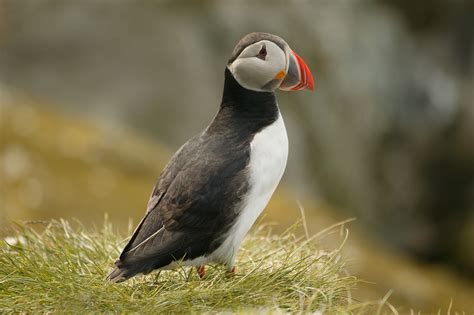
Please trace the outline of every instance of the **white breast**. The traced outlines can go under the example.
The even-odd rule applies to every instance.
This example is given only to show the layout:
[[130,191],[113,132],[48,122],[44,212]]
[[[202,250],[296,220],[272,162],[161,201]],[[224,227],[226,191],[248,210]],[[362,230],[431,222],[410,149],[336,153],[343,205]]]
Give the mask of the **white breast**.
[[228,267],[232,267],[235,259],[235,254],[248,231],[261,213],[268,203],[280,180],[284,172],[286,166],[288,153],[288,140],[285,126],[280,113],[278,119],[272,124],[268,126],[255,135],[251,143],[251,149],[250,160],[248,168],[249,173],[250,189],[244,199],[241,212],[233,227],[231,228],[227,237],[221,246],[215,252],[211,254],[213,260],[216,262],[226,263]]

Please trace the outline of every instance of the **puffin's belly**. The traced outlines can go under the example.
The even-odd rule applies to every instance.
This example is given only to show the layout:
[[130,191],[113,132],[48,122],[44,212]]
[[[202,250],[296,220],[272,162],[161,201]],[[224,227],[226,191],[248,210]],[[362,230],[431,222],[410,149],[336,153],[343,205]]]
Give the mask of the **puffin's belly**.
[[256,134],[251,142],[250,159],[248,167],[249,190],[242,203],[240,213],[234,224],[229,231],[226,238],[220,247],[216,251],[211,254],[213,261],[225,263],[231,267],[235,258],[235,254],[248,231],[261,213],[268,203],[280,180],[284,172],[286,166],[288,153],[288,140],[285,125],[280,113],[278,119],[272,124],[266,127]]

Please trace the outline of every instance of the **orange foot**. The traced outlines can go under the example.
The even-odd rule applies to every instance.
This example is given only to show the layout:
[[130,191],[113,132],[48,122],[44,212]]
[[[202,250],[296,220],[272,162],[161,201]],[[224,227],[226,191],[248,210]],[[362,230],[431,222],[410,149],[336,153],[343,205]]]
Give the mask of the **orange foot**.
[[197,271],[200,278],[202,279],[205,275],[205,266],[203,265],[199,265],[201,266],[197,267]]
[[233,275],[234,274],[236,273],[236,268],[237,267],[233,266],[230,271]]

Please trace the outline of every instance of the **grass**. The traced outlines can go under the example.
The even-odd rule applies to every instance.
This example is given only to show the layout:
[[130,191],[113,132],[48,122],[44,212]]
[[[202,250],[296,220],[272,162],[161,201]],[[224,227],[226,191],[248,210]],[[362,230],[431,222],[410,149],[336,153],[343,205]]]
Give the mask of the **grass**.
[[123,236],[114,231],[111,224],[106,222],[101,229],[89,230],[79,225],[73,228],[66,220],[50,222],[40,228],[31,224],[20,224],[13,235],[0,241],[0,313],[74,312],[153,313],[225,312],[294,313],[310,313],[315,312],[345,314],[396,312],[390,304],[385,302],[356,302],[351,299],[351,292],[358,280],[353,276],[347,275],[340,248],[325,250],[320,243],[321,238],[330,233],[344,230],[341,225],[334,226],[312,237],[295,237],[295,227],[279,235],[272,235],[270,226],[261,225],[247,237],[238,255],[236,276],[228,276],[224,268],[217,266],[208,266],[206,277],[201,280],[193,269],[186,267],[173,271],[155,272],[147,276],[139,276],[121,284],[111,284],[104,280],[125,241]]

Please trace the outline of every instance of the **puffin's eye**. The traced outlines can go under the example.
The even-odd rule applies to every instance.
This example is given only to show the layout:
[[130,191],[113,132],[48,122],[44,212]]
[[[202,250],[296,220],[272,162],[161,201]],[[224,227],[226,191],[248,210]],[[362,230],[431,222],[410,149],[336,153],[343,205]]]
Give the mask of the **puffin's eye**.
[[266,47],[264,44],[256,57],[260,59],[265,60],[267,53]]

